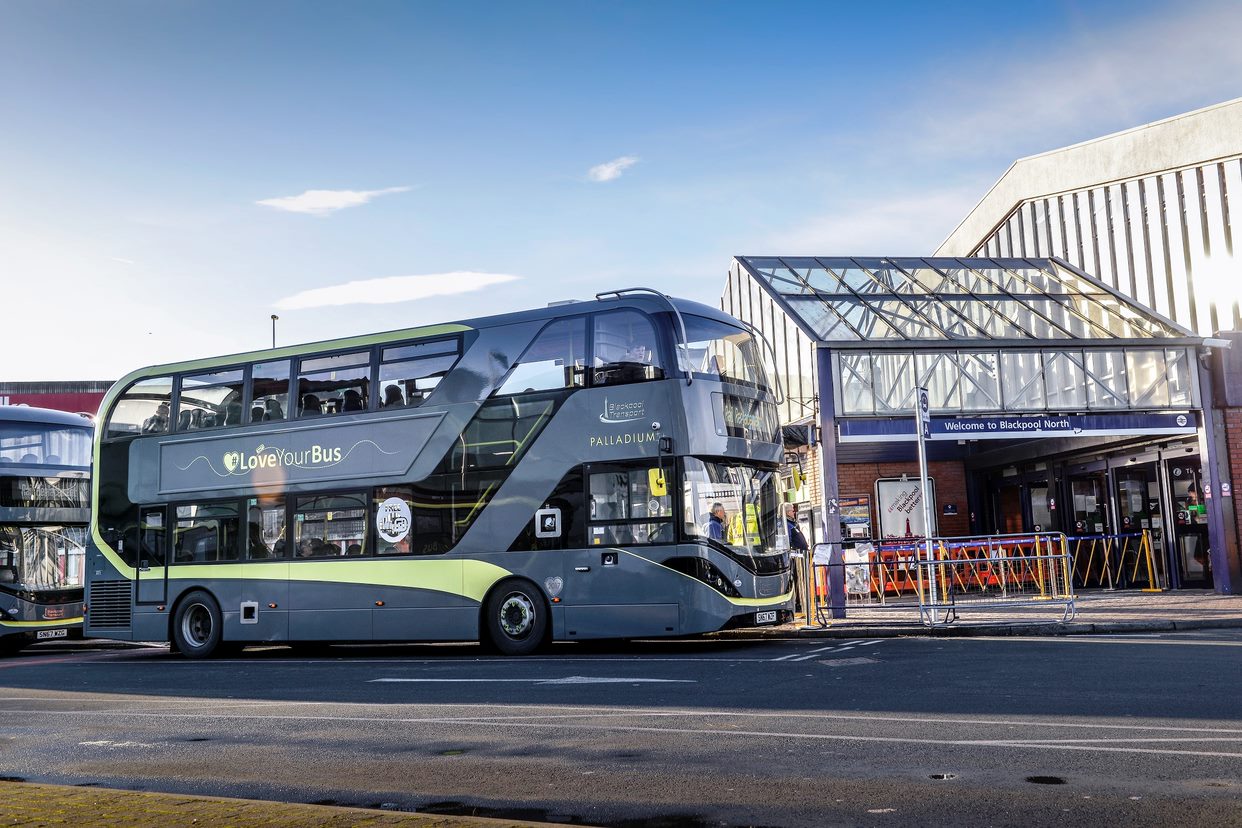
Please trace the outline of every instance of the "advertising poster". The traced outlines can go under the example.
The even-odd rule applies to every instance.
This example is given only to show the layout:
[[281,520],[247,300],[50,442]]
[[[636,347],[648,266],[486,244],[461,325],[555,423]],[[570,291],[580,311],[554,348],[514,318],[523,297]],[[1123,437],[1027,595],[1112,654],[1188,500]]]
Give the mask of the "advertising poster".
[[[911,537],[921,537],[925,535],[924,515],[920,480],[916,478],[876,480],[876,498],[880,535],[884,539]],[[931,495],[933,522],[935,513],[935,480],[930,478],[928,484]],[[935,528],[933,524],[932,531],[934,535]]]

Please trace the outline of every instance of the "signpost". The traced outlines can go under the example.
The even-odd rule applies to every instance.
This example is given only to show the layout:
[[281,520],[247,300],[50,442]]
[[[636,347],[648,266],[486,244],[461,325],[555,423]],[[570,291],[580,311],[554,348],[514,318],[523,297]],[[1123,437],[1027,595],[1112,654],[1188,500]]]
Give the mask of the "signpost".
[[[924,539],[925,559],[930,562],[932,557],[933,512],[928,483],[929,478],[926,449],[926,442],[931,436],[931,422],[928,389],[919,386],[916,390],[916,425],[922,508],[924,520]],[[931,604],[936,604],[936,568],[928,563],[928,587]],[[934,607],[930,612],[935,613]]]

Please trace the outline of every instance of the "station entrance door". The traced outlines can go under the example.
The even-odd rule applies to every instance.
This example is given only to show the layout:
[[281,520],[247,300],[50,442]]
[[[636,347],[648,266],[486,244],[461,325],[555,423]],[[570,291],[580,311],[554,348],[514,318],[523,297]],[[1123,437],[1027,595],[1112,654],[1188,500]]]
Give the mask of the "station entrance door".
[[1210,562],[1206,505],[1203,501],[1202,471],[1198,456],[1166,460],[1171,504],[1173,555],[1181,586],[1207,588],[1212,587],[1212,575]]
[[1112,520],[1110,514],[1107,475],[1102,469],[1073,475],[1069,477],[1072,517],[1072,524],[1067,530],[1068,534],[1080,536],[1097,535],[1107,535],[1112,533]]

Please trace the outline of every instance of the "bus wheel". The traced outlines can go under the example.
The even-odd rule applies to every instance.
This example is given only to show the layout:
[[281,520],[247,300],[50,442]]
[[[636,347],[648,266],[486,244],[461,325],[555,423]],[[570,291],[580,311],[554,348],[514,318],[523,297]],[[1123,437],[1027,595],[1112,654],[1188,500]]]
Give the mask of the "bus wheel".
[[548,627],[546,604],[538,589],[527,582],[515,581],[500,585],[491,595],[487,603],[486,614],[486,631],[492,645],[505,655],[525,655],[535,652],[543,643]]
[[187,658],[195,659],[206,658],[212,655],[220,649],[222,633],[222,616],[216,600],[204,591],[197,590],[188,594],[179,605],[173,621],[173,639],[178,651]]

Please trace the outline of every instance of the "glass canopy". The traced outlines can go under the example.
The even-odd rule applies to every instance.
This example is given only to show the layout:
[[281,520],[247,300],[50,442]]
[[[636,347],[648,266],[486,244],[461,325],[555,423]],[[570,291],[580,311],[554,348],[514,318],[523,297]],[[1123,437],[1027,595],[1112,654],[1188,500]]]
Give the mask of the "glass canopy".
[[1058,259],[990,258],[879,258],[737,257],[737,262],[755,279],[766,284],[821,342],[986,341],[1053,340],[1072,341],[1182,339],[1192,334],[1114,292]]

